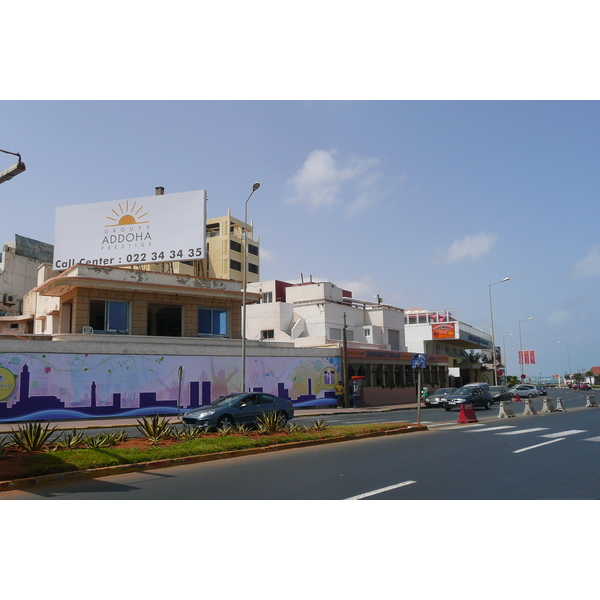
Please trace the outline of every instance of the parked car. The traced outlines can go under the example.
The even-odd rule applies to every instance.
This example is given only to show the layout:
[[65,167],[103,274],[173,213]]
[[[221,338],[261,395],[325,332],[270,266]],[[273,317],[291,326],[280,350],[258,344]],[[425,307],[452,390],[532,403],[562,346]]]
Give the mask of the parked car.
[[591,388],[591,386],[587,383],[582,383],[579,389],[584,390],[590,390]]
[[538,393],[538,395],[543,396],[547,396],[547,390],[545,386],[537,385],[536,386]]
[[444,397],[448,395],[456,392],[457,388],[441,388],[436,390],[432,395],[425,399],[425,403],[426,407],[430,408],[431,407],[442,406]]
[[514,386],[509,390],[514,399],[517,395],[521,398],[532,398],[537,396],[538,392],[536,386],[531,385],[527,384],[519,384],[521,385]]
[[251,425],[255,424],[258,417],[265,413],[276,412],[284,424],[294,416],[294,408],[290,400],[280,398],[270,394],[260,393],[233,393],[219,399],[207,405],[189,411],[184,414],[182,420],[184,424],[208,428],[221,427],[242,423]]
[[464,385],[463,387],[478,387],[483,389],[487,391],[490,391],[490,387],[488,383],[484,382],[475,382],[473,383],[469,383]]
[[512,401],[512,396],[507,387],[508,386],[501,385],[499,386],[491,386],[490,390],[492,397],[494,403],[499,403],[502,401]]
[[453,408],[460,408],[460,404],[470,403],[474,405],[474,407],[482,407],[489,410],[492,406],[493,402],[491,393],[483,388],[470,385],[460,388],[453,394],[448,395],[443,398],[443,405],[446,410],[449,411]]

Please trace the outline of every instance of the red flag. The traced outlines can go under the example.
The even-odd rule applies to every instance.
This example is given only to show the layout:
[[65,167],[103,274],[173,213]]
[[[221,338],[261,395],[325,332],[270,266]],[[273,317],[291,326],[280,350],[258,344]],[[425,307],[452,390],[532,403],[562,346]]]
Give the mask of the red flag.
[[521,351],[518,352],[519,359],[519,363],[520,365],[524,364],[523,359],[523,352]]
[[524,360],[525,364],[530,364],[530,352],[528,351],[524,351]]
[[530,360],[531,364],[536,364],[535,355],[535,351],[530,351]]

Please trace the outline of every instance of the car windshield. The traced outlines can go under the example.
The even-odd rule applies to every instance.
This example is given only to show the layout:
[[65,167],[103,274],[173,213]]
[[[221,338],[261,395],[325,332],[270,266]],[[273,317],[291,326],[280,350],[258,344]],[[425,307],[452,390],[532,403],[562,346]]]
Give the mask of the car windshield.
[[244,394],[236,393],[238,394],[231,394],[220,398],[212,402],[209,406],[215,406],[228,407],[233,405],[239,401],[244,399],[248,395]]
[[494,386],[490,387],[491,392],[498,393],[502,392],[503,390],[503,388],[498,386]]
[[473,395],[476,393],[477,388],[469,387],[464,387],[466,388],[461,388],[457,390],[456,394],[458,395],[462,395],[466,396]]

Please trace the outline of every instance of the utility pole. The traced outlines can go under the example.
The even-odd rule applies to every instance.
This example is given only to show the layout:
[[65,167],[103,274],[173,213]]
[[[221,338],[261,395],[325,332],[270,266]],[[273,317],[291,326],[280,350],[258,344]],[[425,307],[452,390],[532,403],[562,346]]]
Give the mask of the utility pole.
[[344,388],[344,407],[349,408],[348,374],[347,342],[347,316],[345,312],[343,315],[344,322],[342,334],[342,381]]

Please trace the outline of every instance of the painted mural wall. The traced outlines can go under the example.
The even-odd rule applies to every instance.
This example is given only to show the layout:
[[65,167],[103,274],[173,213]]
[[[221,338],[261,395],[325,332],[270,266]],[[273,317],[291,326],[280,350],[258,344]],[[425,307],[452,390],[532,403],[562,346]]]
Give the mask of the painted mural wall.
[[[0,353],[0,421],[52,420],[156,414],[173,414],[207,404],[226,394],[240,390],[241,359],[237,357],[81,354],[35,353]],[[246,378],[248,390],[261,391],[290,399],[296,407],[336,404],[335,386],[340,376],[340,357],[321,358],[299,357],[247,357]],[[180,391],[179,372],[183,374]]]

